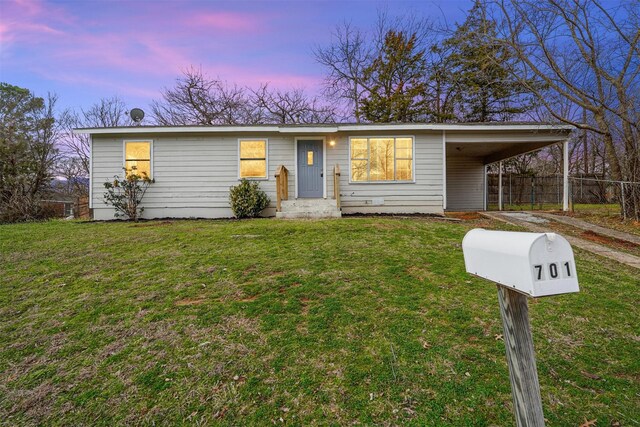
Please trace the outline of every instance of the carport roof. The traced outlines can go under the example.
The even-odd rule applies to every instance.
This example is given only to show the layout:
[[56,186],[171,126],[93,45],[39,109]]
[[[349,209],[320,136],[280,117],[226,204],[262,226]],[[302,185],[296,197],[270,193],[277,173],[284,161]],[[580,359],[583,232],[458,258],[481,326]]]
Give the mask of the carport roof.
[[446,156],[451,157],[469,157],[482,159],[484,164],[489,164],[508,159],[523,154],[536,151],[551,145],[565,142],[568,138],[571,129],[541,129],[537,131],[517,130],[486,132],[475,132],[471,131],[447,132],[444,138],[446,142]]

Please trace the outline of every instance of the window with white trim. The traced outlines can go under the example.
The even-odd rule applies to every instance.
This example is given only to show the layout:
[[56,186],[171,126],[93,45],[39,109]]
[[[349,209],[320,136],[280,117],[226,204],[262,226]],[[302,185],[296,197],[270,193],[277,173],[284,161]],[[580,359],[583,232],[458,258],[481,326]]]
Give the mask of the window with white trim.
[[370,138],[352,137],[350,141],[351,182],[360,182],[401,181],[413,181],[413,137],[374,137]]
[[134,174],[152,179],[151,160],[152,141],[125,141],[124,154],[125,154],[124,165],[126,172],[126,176]]
[[245,140],[239,140],[239,177],[242,178],[267,179],[267,139],[247,139]]

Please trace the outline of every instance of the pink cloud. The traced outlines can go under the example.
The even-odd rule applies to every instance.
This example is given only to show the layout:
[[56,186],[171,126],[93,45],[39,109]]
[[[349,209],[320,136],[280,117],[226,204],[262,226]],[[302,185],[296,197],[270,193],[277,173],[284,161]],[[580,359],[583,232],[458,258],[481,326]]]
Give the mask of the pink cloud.
[[[69,14],[73,9],[66,11],[39,0],[10,0],[8,20],[0,24],[0,40],[5,46],[1,50],[7,50],[9,42],[22,44],[42,53],[31,59],[30,68],[52,69],[67,68],[68,63],[79,64],[79,68],[118,72],[128,71],[136,75],[176,76],[189,65],[201,63],[208,56],[234,53],[233,45],[239,36],[246,36],[251,40],[253,32],[263,32],[267,14],[256,15],[252,12],[208,11],[176,8],[171,4],[162,8],[144,8],[145,22],[154,21],[154,26],[140,25],[139,17],[136,13],[126,16],[116,14],[105,16],[98,21],[79,20]],[[192,42],[184,43],[195,37],[207,39],[207,48],[203,49]],[[114,28],[109,32],[96,31],[97,28]],[[231,70],[228,77],[235,79],[236,70]],[[209,36],[209,30],[218,31]],[[157,30],[166,27],[166,32]],[[257,81],[251,76],[248,81]]]
[[200,26],[211,27],[215,29],[229,31],[240,32],[244,33],[249,32],[253,33],[262,31],[264,19],[260,19],[252,14],[228,12],[198,12],[194,15],[188,16],[185,24],[189,26]]
[[27,43],[36,43],[54,36],[59,36],[65,32],[55,27],[61,28],[69,22],[69,18],[62,9],[55,7],[46,8],[40,0],[13,0],[2,4],[2,8],[3,22],[0,26],[0,41],[3,45],[3,49],[8,48],[9,43],[13,43],[19,41],[23,41]]
[[144,88],[128,82],[111,80],[88,75],[81,73],[76,73],[63,70],[48,72],[45,77],[59,82],[77,85],[85,87],[94,87],[107,89],[111,92],[118,94],[122,94],[131,95],[148,98],[158,97],[159,91]]
[[162,2],[158,5],[142,2],[132,5],[128,13],[121,13],[124,6],[118,1],[113,8],[105,3],[95,8],[89,4],[48,3],[40,0],[0,0],[3,18],[0,24],[0,60],[11,58],[12,72],[20,71],[39,76],[47,89],[56,90],[56,83],[79,88],[94,89],[93,93],[116,93],[150,99],[157,98],[162,87],[171,87],[184,70],[191,66],[201,66],[210,77],[225,80],[230,83],[255,88],[264,83],[279,89],[301,87],[313,92],[320,80],[296,67],[297,62],[283,61],[280,49],[274,47],[271,25],[280,18],[272,11],[256,12],[253,7],[240,11],[219,11],[221,3],[192,3],[190,9],[171,2]]
[[13,3],[20,8],[22,12],[30,15],[36,15],[42,12],[45,9],[41,0],[13,0]]
[[13,39],[13,37],[10,33],[10,30],[8,25],[3,23],[0,23],[0,44],[2,45],[10,43]]
[[147,50],[147,58],[149,65],[156,73],[165,75],[169,72],[174,73],[181,68],[192,62],[185,51],[181,49],[174,48],[167,43],[164,43],[152,36],[143,36],[140,41],[144,45]]
[[103,74],[106,70],[127,72],[133,75],[154,75],[159,76],[174,75],[182,67],[190,62],[188,57],[180,51],[160,41],[149,35],[139,35],[135,38],[126,33],[101,35],[86,34],[78,42],[71,40],[58,50],[53,59],[64,63],[81,64],[86,68],[100,70]]
[[252,67],[245,67],[236,65],[224,64],[208,64],[202,66],[204,73],[211,78],[218,78],[227,82],[249,87],[256,88],[260,85],[266,83],[273,88],[286,89],[295,87],[298,88],[312,89],[316,87],[320,84],[321,78],[307,75],[275,70],[266,73],[260,66]]
[[[210,47],[215,49],[216,41],[225,48],[229,44],[221,41],[230,32],[240,31],[244,33],[261,28],[259,19],[250,13],[218,12],[185,13],[181,10],[170,10],[150,9],[144,17],[156,23],[151,27],[140,26],[136,15],[126,16],[114,15],[100,21],[100,25],[119,30],[110,32],[95,31],[96,23],[83,21],[82,25],[76,24],[78,18],[72,18],[39,0],[13,0],[9,5],[9,20],[0,24],[0,40],[3,44],[4,56],[9,48],[9,43],[21,43],[43,53],[32,58],[31,69],[41,68],[43,71],[67,67],[69,63],[82,64],[77,68],[99,69],[101,73],[108,72],[126,71],[138,75],[177,76],[183,68],[201,61],[202,50],[184,42],[194,35],[202,36],[210,29],[220,31],[212,40]],[[173,31],[174,23],[185,21],[177,27],[181,30]],[[157,28],[167,28],[166,32],[158,32]],[[194,25],[206,28],[194,29]],[[65,28],[66,33],[56,28]]]
[[44,0],[13,0],[13,4],[18,8],[20,14],[24,14],[37,19],[56,22],[59,24],[71,24],[77,21],[73,14],[68,13],[64,7],[53,4]]
[[35,34],[55,35],[59,35],[64,34],[64,32],[51,27],[47,25],[38,23],[22,22],[9,21],[6,27],[7,32],[21,32]]

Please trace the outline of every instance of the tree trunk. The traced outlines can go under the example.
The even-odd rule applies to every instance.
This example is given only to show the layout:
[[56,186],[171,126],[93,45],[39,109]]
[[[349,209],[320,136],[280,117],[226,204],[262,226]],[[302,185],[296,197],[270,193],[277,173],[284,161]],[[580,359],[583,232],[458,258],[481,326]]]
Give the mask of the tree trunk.
[[611,172],[612,180],[622,181],[622,176],[623,178],[621,167],[611,132],[609,126],[604,117],[600,114],[596,114],[595,119],[601,131],[603,131],[603,139],[606,150],[606,156]]

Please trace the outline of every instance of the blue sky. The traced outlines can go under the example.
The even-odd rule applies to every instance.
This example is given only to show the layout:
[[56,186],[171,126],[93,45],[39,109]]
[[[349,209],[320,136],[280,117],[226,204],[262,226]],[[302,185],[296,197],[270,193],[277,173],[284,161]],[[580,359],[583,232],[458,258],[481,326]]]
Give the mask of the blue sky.
[[239,84],[254,86],[263,81],[277,87],[304,87],[314,94],[319,88],[323,71],[315,61],[310,49],[317,45],[330,44],[332,31],[340,22],[349,21],[362,28],[371,28],[375,22],[378,9],[386,8],[391,15],[410,13],[440,19],[446,18],[450,24],[464,19],[464,12],[472,6],[470,0],[379,1],[176,1],[162,0],[114,1],[88,0],[84,1],[0,0],[0,81],[28,88],[41,97],[49,91],[59,94],[61,107],[86,107],[102,97],[118,95],[130,106],[146,107],[152,99],[159,98],[160,89],[172,85],[183,70],[191,66],[201,67],[208,75]]

